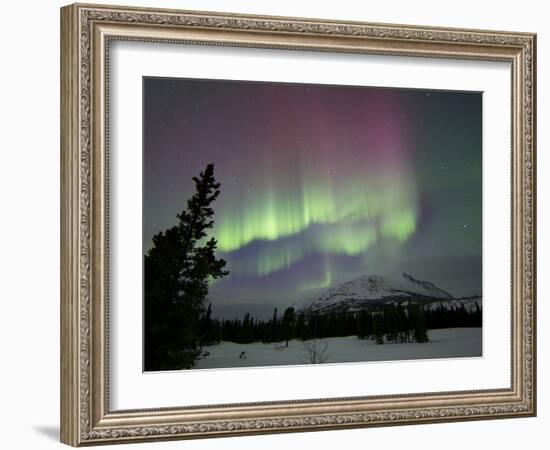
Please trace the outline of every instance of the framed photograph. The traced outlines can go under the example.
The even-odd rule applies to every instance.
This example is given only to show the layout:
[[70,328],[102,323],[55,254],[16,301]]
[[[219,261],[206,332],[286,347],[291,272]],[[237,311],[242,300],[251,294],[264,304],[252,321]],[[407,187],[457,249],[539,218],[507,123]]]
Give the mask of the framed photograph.
[[69,445],[84,445],[530,416],[536,415],[535,263],[536,259],[535,166],[536,35],[529,33],[457,29],[77,4],[61,8],[61,228],[61,441]]

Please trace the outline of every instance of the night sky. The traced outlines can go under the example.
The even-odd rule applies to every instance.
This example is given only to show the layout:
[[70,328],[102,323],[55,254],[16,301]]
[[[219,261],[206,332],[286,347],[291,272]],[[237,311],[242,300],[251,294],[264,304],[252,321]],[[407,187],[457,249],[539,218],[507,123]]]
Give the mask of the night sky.
[[275,306],[282,308],[314,297],[331,286],[368,274],[394,274],[404,272],[431,282],[457,296],[481,294],[482,132],[482,93],[321,85],[181,79],[144,78],[144,123],[143,252],[151,248],[153,235],[177,223],[176,215],[194,192],[193,178],[211,162],[215,165],[215,177],[221,184],[221,193],[213,207],[215,211],[213,235],[217,238],[219,255],[228,261],[229,277],[211,284],[209,296],[215,316],[233,318],[248,313],[267,318]]

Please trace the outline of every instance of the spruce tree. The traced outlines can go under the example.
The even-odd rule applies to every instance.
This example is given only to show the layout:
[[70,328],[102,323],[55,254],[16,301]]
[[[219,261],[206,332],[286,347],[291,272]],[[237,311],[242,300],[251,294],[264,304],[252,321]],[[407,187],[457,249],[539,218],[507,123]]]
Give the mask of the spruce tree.
[[214,322],[212,321],[211,314],[212,314],[211,303],[209,303],[206,312],[203,316],[201,320],[201,341],[204,345],[208,345],[216,341],[216,335],[214,327]]
[[295,311],[293,307],[288,307],[284,312],[282,322],[282,338],[286,342],[285,346],[288,347],[288,341],[294,337],[294,329],[296,317],[295,316]]
[[377,313],[373,315],[373,333],[376,344],[380,345],[384,343],[384,328],[385,324],[384,315],[385,314]]
[[226,262],[215,255],[217,243],[215,238],[206,239],[207,233],[213,226],[214,211],[211,206],[220,193],[220,184],[215,181],[213,164],[209,164],[203,172],[193,179],[195,186],[195,193],[187,202],[187,207],[177,215],[178,223],[164,232],[159,233],[153,237],[153,246],[144,257],[144,347],[145,371],[191,368],[200,354],[201,339],[200,334],[200,319],[204,312],[204,306],[208,290],[208,280],[222,277],[228,274],[224,269]]
[[414,340],[419,343],[424,343],[429,341],[427,326],[426,314],[424,308],[418,305],[414,305],[413,309],[412,320],[413,332]]
[[306,324],[304,314],[300,314],[299,313],[296,319],[295,332],[297,338],[302,340],[304,337]]
[[277,312],[277,308],[274,308],[273,316],[271,324],[271,342],[277,342],[279,341],[278,334],[278,323]]

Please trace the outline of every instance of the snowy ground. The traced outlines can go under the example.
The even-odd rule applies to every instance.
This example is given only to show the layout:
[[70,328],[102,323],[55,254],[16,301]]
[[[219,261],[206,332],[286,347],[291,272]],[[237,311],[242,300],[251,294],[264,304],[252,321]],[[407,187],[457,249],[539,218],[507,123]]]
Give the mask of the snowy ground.
[[[327,363],[421,359],[460,357],[477,357],[482,356],[482,328],[454,328],[452,329],[429,330],[430,342],[426,343],[387,344],[379,345],[370,340],[360,340],[355,336],[319,339],[318,344],[321,350],[326,342]],[[203,349],[210,354],[198,361],[194,369],[264,366],[303,364],[308,364],[308,353],[302,341],[292,340],[286,349],[283,344],[265,344],[261,343],[243,344],[225,342]],[[239,358],[241,352],[245,352],[245,357]]]

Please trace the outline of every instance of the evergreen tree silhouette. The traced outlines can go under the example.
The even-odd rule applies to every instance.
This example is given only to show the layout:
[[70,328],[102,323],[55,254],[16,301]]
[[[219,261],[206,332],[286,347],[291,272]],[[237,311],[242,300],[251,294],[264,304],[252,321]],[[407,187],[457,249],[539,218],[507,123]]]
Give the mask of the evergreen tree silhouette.
[[271,326],[271,342],[275,342],[279,340],[278,337],[278,327],[277,308],[274,308],[273,316]]
[[295,321],[296,323],[295,311],[293,307],[288,307],[284,312],[282,323],[282,337],[285,342],[285,346],[288,347],[288,343],[290,339],[294,338],[295,330]]
[[376,344],[384,344],[384,333],[385,319],[383,314],[378,313],[373,316],[373,334]]
[[201,351],[200,323],[208,290],[208,279],[216,279],[229,274],[224,269],[226,261],[215,257],[217,242],[214,238],[206,239],[208,230],[212,228],[214,212],[210,205],[215,201],[220,192],[220,184],[215,181],[213,164],[208,164],[205,170],[193,179],[195,186],[195,193],[187,202],[187,208],[177,215],[178,224],[153,237],[153,246],[144,257],[144,365],[146,371],[188,368],[193,366]]
[[208,306],[206,312],[201,319],[201,342],[206,345],[210,345],[218,340],[217,337],[216,322],[212,320],[211,313],[212,315],[211,303],[208,303]]
[[423,307],[419,305],[413,305],[413,308],[411,312],[411,321],[412,323],[414,340],[419,343],[424,343],[429,341],[427,326],[426,313]]

